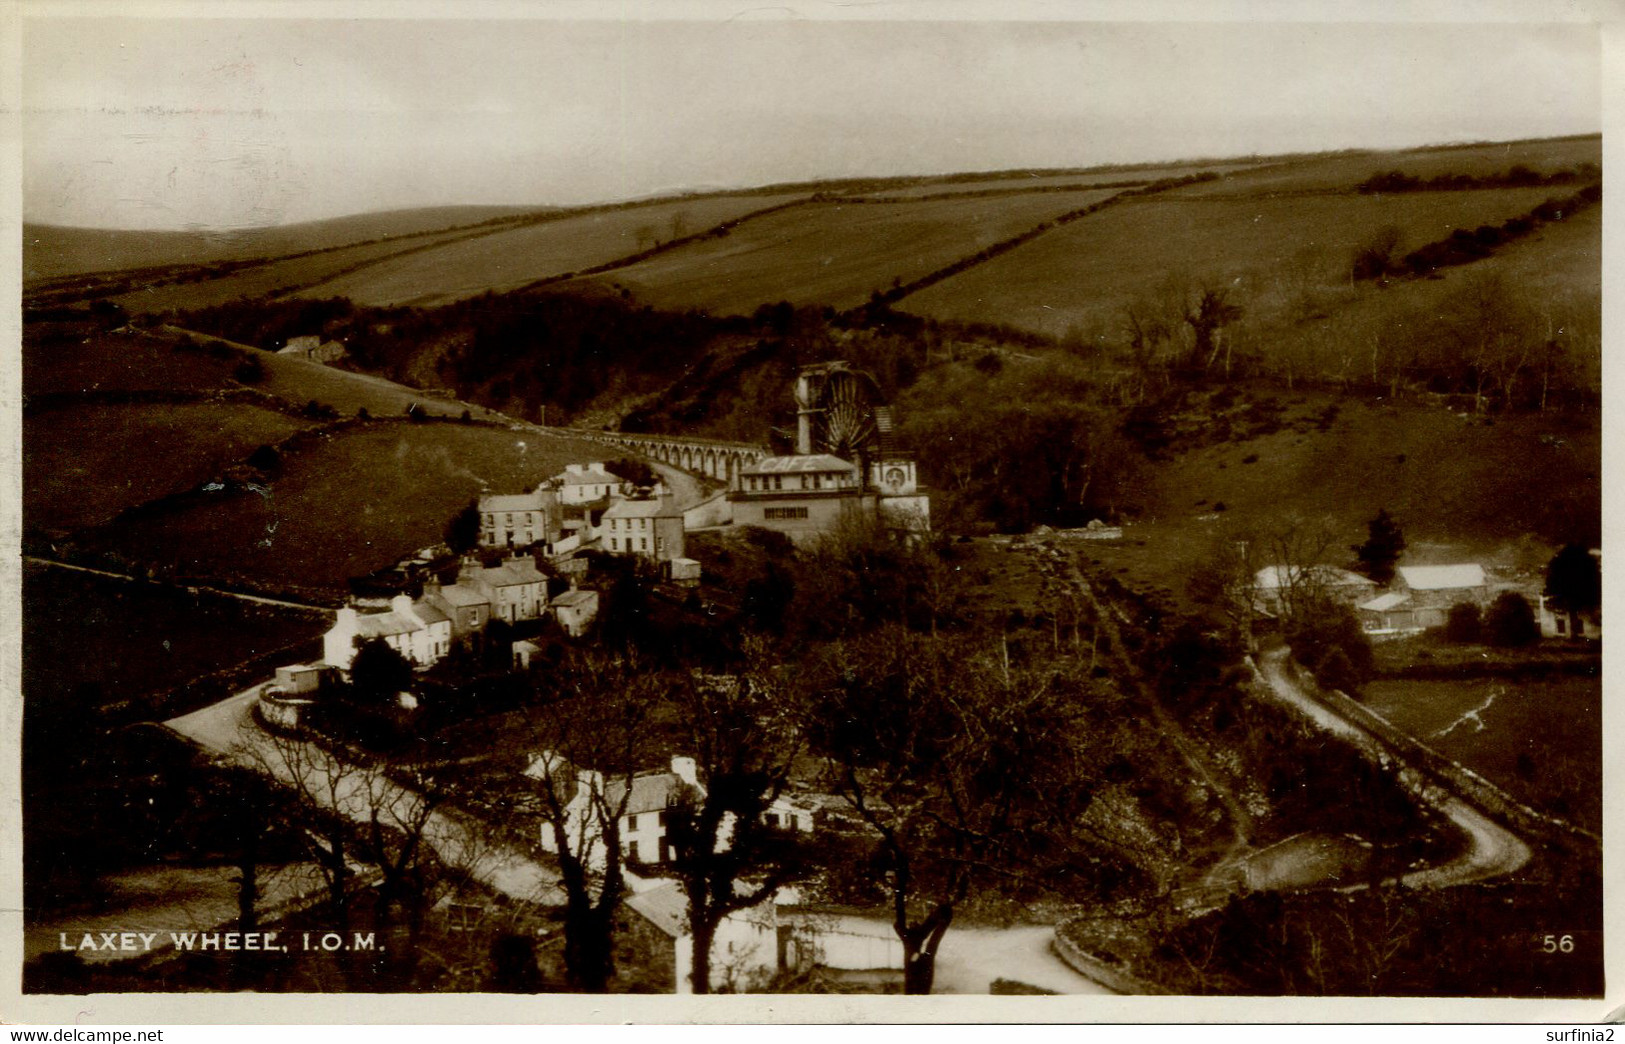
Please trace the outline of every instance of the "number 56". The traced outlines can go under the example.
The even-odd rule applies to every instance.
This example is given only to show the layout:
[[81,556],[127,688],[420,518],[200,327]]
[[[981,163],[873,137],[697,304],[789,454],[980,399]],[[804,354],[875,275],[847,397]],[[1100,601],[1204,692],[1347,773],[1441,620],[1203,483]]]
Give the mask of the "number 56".
[[1542,950],[1547,953],[1571,953],[1574,949],[1574,941],[1571,935],[1556,936],[1548,934],[1542,939]]

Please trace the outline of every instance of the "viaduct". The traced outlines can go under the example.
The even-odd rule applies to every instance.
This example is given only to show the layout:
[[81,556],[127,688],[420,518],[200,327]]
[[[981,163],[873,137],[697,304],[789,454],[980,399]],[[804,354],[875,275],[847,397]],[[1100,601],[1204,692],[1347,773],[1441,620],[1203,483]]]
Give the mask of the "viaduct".
[[[589,438],[627,449],[660,462],[722,482],[731,488],[740,469],[744,466],[771,455],[770,451],[763,446],[675,436],[610,432],[594,432]],[[581,436],[581,432],[569,431],[571,435]]]

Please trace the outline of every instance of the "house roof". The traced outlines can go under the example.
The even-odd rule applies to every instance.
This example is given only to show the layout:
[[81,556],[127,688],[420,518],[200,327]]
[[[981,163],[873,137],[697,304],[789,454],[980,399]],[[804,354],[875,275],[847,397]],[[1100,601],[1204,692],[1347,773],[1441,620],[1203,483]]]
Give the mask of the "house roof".
[[479,497],[478,510],[483,513],[490,512],[538,511],[545,509],[541,498],[536,492],[516,494],[486,494]]
[[[1330,586],[1356,586],[1375,587],[1375,583],[1368,578],[1347,570],[1325,565],[1309,566],[1310,577],[1316,582]],[[1260,588],[1273,590],[1288,586],[1298,582],[1302,567],[1283,565],[1271,565],[1260,569],[1256,575],[1256,583]]]
[[812,454],[763,458],[741,468],[739,473],[743,475],[827,472],[855,472],[857,466],[828,454]]
[[488,598],[476,590],[459,584],[452,584],[441,588],[439,594],[440,599],[453,607],[468,607],[489,604]]
[[[629,816],[647,812],[663,810],[671,806],[686,785],[680,777],[667,769],[654,772],[642,773],[632,776],[631,789],[623,814]],[[610,779],[605,782],[604,791],[606,804],[612,809],[618,806],[627,789],[625,779]]]
[[536,568],[534,560],[529,558],[509,559],[498,567],[484,568],[482,575],[484,582],[494,587],[503,587],[542,582],[545,578]]
[[302,335],[289,338],[283,351],[291,350],[296,351],[308,351],[317,347],[322,343],[319,335]]
[[1383,612],[1397,607],[1410,601],[1410,596],[1403,592],[1388,592],[1358,606],[1359,609],[1376,612]]
[[675,940],[687,934],[687,904],[680,887],[675,882],[643,892],[633,894],[625,900],[626,905],[641,915],[662,932]]
[[394,611],[384,613],[361,615],[357,617],[357,635],[362,638],[377,638],[410,633],[423,629],[420,625]]
[[553,481],[557,482],[562,485],[584,485],[621,484],[622,479],[598,467],[594,467],[578,472],[565,472],[553,477]]
[[1476,563],[1440,566],[1411,566],[1399,567],[1398,572],[1407,587],[1418,591],[1463,589],[1484,586],[1486,579],[1482,567]]
[[603,518],[677,517],[683,513],[676,509],[667,498],[655,498],[638,500],[620,500],[605,511]]
[[572,608],[581,606],[597,601],[597,591],[575,589],[564,592],[552,599],[550,604],[555,607]]
[[431,625],[436,623],[449,622],[449,617],[431,603],[422,599],[413,604],[413,611],[425,625]]

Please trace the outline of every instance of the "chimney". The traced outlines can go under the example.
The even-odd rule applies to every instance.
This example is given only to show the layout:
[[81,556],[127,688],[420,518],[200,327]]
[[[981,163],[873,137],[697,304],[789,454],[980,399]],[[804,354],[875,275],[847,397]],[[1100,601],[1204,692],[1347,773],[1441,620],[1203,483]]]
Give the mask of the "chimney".
[[696,763],[693,758],[684,756],[674,756],[671,760],[671,772],[690,787],[698,787]]
[[432,576],[423,583],[423,597],[439,596],[442,591],[442,586],[437,576]]
[[577,475],[583,474],[585,469],[583,465],[575,463],[571,463],[566,465],[566,474]]
[[421,624],[414,611],[413,601],[409,595],[400,594],[393,597],[390,603],[392,611],[407,619]]
[[603,794],[603,779],[600,773],[591,769],[577,768],[577,779],[578,789],[574,800],[585,800],[589,795]]

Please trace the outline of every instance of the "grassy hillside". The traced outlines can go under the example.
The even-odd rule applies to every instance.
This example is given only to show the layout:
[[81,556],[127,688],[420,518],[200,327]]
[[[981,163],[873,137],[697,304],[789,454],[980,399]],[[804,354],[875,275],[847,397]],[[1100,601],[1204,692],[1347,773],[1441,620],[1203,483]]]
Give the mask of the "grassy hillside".
[[489,291],[503,292],[542,279],[574,273],[639,253],[672,240],[694,235],[758,210],[776,206],[802,197],[745,195],[697,198],[569,216],[444,245],[437,249],[410,254],[311,286],[301,294],[308,297],[345,297],[364,305],[432,304],[445,303]]
[[320,636],[329,624],[321,615],[249,603],[29,564],[23,570],[22,681],[29,703],[81,706],[87,714],[172,690],[207,675]]
[[173,271],[162,271],[136,281],[140,288],[111,297],[113,301],[133,313],[198,308],[238,299],[289,293],[359,270],[363,271],[390,259],[492,233],[489,228],[406,236],[361,245],[349,246],[255,264],[221,275],[203,272],[204,278],[177,278]]
[[23,226],[23,276],[25,283],[84,273],[269,257],[352,244],[368,240],[417,234],[537,212],[546,208],[499,206],[450,206],[378,212],[267,228],[214,232],[111,230],[37,224]]
[[1118,326],[1125,306],[1168,291],[1170,283],[1220,285],[1229,288],[1233,300],[1251,313],[1277,312],[1292,306],[1300,289],[1345,284],[1354,251],[1388,224],[1400,229],[1400,254],[1464,228],[1497,223],[1523,213],[1552,195],[1551,189],[1490,190],[1377,196],[1348,194],[1254,198],[1229,195],[1192,196],[1196,186],[1152,197],[1127,200],[1050,232],[1010,252],[902,299],[902,310],[942,320],[1003,323],[1054,337]]
[[873,293],[918,277],[1066,213],[1110,197],[1117,190],[1095,190],[897,203],[857,204],[835,200],[785,210],[745,224],[725,238],[692,244],[592,279],[596,285],[626,287],[638,301],[667,309],[700,308],[715,314],[748,314],[761,304],[779,301],[849,308],[861,304]]
[[161,404],[84,404],[41,411],[24,418],[23,505],[25,527],[62,532],[104,522],[128,508],[191,488],[243,460],[259,446],[277,443],[316,422],[242,402],[214,402]]
[[1042,172],[1015,172],[982,178],[947,181],[934,179],[925,183],[862,193],[865,197],[873,199],[900,200],[934,196],[1039,190],[1053,191],[1072,187],[1089,188],[1146,183],[1165,178],[1175,178],[1197,171],[1231,172],[1260,166],[1261,162],[1245,161],[1208,163],[1194,161],[1180,164],[1132,166],[1105,169],[1093,172],[1054,173]]
[[[1565,818],[1594,833],[1602,830],[1602,789],[1598,784],[1603,760],[1601,679],[1558,675],[1544,678],[1510,679],[1485,678],[1444,681],[1410,679],[1378,680],[1364,686],[1362,701],[1395,724],[1442,753],[1468,767],[1535,808]],[[1479,714],[1476,720],[1462,718],[1473,710]]]
[[1600,136],[1571,137],[1502,143],[1428,147],[1388,151],[1359,151],[1297,158],[1251,170],[1239,171],[1217,183],[1184,190],[1192,196],[1228,196],[1240,193],[1257,195],[1284,192],[1343,191],[1374,173],[1395,170],[1415,177],[1434,177],[1445,174],[1492,175],[1519,164],[1541,171],[1569,168],[1581,163],[1602,164]]
[[418,549],[441,541],[445,523],[483,489],[515,491],[531,487],[571,463],[603,458],[603,448],[595,444],[482,425],[375,421],[316,436],[284,451],[280,472],[260,490],[242,489],[203,492],[166,502],[80,536],[84,547],[195,578],[248,585],[333,600],[344,594],[348,578],[385,567]]
[[1199,565],[1236,540],[1260,541],[1293,523],[1324,528],[1330,533],[1329,562],[1350,564],[1348,547],[1365,539],[1365,522],[1386,508],[1401,525],[1409,545],[1403,565],[1476,561],[1503,569],[1538,573],[1558,545],[1573,540],[1595,543],[1601,536],[1600,434],[1597,415],[1516,414],[1485,418],[1415,405],[1399,406],[1321,393],[1292,394],[1256,388],[1251,394],[1193,394],[1164,426],[1184,432],[1195,443],[1140,471],[1134,509],[1122,543],[1085,545],[1082,552],[1136,589],[1160,592],[1174,604],[1187,604],[1187,581]]
[[[274,397],[292,409],[314,402],[331,407],[342,415],[353,415],[363,408],[374,417],[403,416],[410,406],[434,416],[458,417],[469,406],[446,397],[398,385],[369,374],[354,372],[214,338],[171,329],[105,331],[85,323],[29,324],[23,338],[24,395],[28,397],[73,395],[105,397],[125,392],[147,397],[162,392],[168,399],[187,394],[205,397],[245,388]],[[254,358],[263,370],[263,377],[247,386],[235,374],[244,358]],[[476,419],[496,416],[476,406],[471,411]]]

